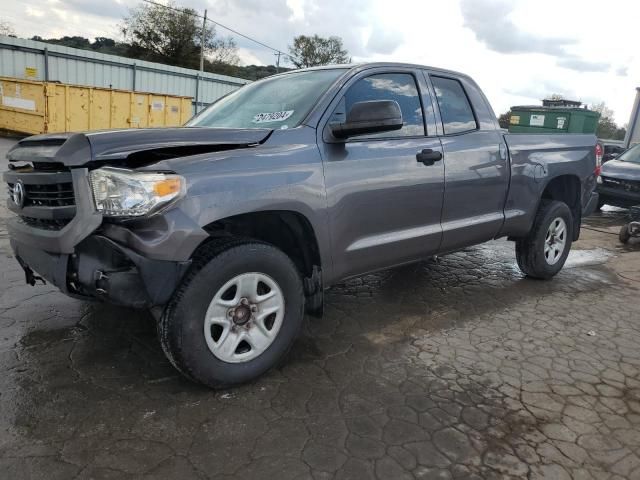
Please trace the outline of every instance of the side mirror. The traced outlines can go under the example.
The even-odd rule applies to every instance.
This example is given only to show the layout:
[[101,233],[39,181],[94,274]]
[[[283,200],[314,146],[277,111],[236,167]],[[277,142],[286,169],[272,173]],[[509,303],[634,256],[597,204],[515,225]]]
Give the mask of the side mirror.
[[397,130],[401,129],[403,125],[402,113],[397,102],[393,100],[376,100],[372,101],[365,101],[354,103],[348,112],[346,117],[346,121],[342,123],[333,123],[329,125],[333,136],[339,139],[345,139],[351,136]]

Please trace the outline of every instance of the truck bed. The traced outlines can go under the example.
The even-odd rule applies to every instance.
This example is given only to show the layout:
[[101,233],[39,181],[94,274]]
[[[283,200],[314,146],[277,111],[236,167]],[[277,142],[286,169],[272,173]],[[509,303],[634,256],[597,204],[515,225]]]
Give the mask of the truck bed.
[[591,194],[596,184],[596,166],[595,147],[597,140],[596,136],[591,134],[528,134],[506,133],[503,136],[508,149],[508,155],[511,173],[511,178],[505,205],[505,223],[500,236],[519,236],[528,233],[537,209],[532,207],[538,204],[549,179],[566,176],[585,183],[586,188],[582,188],[581,210],[587,209],[592,198]]

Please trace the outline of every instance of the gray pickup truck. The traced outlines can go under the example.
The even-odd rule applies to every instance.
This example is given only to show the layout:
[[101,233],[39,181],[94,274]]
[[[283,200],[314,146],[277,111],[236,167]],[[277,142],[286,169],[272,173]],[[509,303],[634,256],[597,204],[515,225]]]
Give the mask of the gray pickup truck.
[[213,387],[241,383],[257,377],[283,358],[297,336],[305,313],[321,314],[324,289],[346,278],[433,257],[503,236],[514,241],[518,266],[530,278],[549,279],[560,270],[580,230],[581,216],[597,204],[595,139],[594,135],[527,135],[502,132],[487,100],[471,77],[454,72],[407,64],[365,64],[297,70],[252,83],[217,101],[187,123],[185,128],[128,130],[32,136],[21,141],[8,153],[10,168],[3,176],[10,190],[9,208],[17,215],[8,222],[11,245],[30,285],[45,279],[70,296],[148,309],[155,313],[161,345],[172,364],[187,377]]

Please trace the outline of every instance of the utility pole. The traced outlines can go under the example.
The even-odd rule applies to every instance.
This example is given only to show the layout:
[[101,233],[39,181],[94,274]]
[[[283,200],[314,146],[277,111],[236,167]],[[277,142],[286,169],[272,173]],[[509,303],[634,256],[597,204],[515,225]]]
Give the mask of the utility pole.
[[277,56],[276,69],[276,73],[279,73],[279,71],[280,57],[282,52],[278,51],[278,52],[273,55],[275,55]]
[[200,71],[204,73],[204,62],[205,40],[206,27],[207,15],[207,10],[205,9],[204,13],[202,30],[201,39],[200,65]]

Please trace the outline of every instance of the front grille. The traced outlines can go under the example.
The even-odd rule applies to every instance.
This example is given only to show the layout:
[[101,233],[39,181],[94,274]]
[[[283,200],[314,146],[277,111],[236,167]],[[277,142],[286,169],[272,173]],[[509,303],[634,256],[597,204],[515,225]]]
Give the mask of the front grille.
[[[73,186],[71,182],[63,182],[65,183],[42,184],[30,184],[24,183],[25,195],[24,206],[49,207],[54,207],[71,206],[75,205],[75,199],[73,190]],[[13,183],[8,183],[9,197],[11,198],[14,185]]]
[[607,187],[623,190],[627,192],[636,193],[640,193],[640,181],[617,179],[602,176],[603,185]]
[[26,200],[25,205],[53,207],[58,206],[68,206],[75,205],[75,199],[73,189],[73,184],[70,182],[63,183],[36,185],[25,185],[26,193]]
[[[22,223],[35,228],[46,230],[60,230],[72,220],[76,212],[74,191],[71,172],[58,167],[54,168],[48,165],[35,164],[12,169],[4,174],[8,189],[8,205],[10,209],[19,215]],[[14,197],[19,198],[21,193],[21,201],[14,201]],[[16,189],[16,184],[21,184],[23,188]]]

